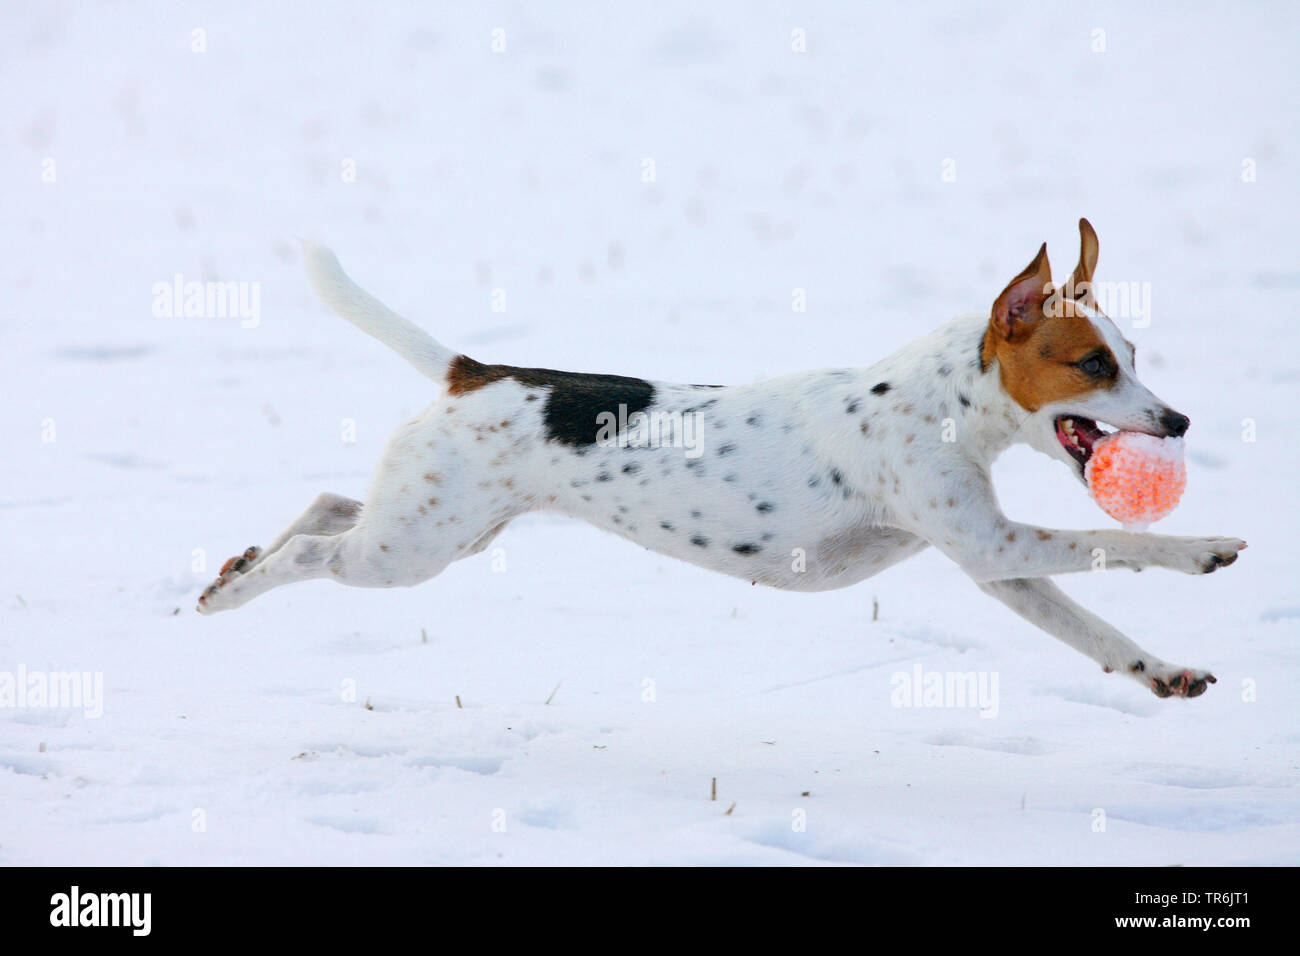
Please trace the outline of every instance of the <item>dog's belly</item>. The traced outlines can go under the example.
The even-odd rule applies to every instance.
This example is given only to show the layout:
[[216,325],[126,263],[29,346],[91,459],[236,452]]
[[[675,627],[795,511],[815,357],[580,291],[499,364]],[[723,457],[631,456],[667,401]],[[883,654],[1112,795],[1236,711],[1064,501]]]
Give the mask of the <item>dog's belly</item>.
[[686,514],[686,519],[640,517],[630,506],[627,512],[607,508],[579,507],[569,503],[559,510],[656,552],[738,578],[786,590],[813,592],[853,585],[926,548],[927,542],[908,532],[887,526],[864,524],[836,527],[775,521],[761,526],[752,521],[730,523],[723,515],[734,515],[743,509],[720,507],[722,500],[659,503],[664,507],[647,509],[646,513]]

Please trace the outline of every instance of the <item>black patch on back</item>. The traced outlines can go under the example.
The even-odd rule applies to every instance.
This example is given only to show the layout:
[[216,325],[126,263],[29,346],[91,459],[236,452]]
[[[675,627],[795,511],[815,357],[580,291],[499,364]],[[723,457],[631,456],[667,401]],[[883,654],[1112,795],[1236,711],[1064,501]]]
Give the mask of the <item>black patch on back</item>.
[[552,388],[543,410],[547,439],[573,446],[594,444],[600,429],[598,418],[604,411],[620,417],[620,406],[626,406],[626,418],[644,410],[654,402],[654,387],[649,382],[636,378],[608,375],[557,372],[542,369],[521,370],[514,377],[527,386],[542,377]]
[[655,391],[653,385],[642,379],[613,375],[576,373],[540,368],[525,368],[503,365],[484,365],[464,356],[458,356],[453,362],[448,378],[451,394],[462,394],[504,378],[511,378],[528,387],[550,389],[543,412],[547,439],[575,447],[595,444],[600,427],[597,418],[603,411],[619,416],[620,406],[625,406],[627,418],[653,404]]
[[872,387],[871,391],[877,395],[884,395],[889,391],[891,387],[889,383],[886,382],[882,382]]

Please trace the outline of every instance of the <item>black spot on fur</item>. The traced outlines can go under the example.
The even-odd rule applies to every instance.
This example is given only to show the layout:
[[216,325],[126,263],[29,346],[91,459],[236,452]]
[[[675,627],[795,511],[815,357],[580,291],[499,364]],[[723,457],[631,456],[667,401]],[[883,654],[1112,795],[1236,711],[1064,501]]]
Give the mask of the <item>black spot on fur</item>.
[[695,535],[690,538],[690,542],[694,545],[703,548],[707,547],[709,543],[708,539],[700,535]]
[[628,417],[649,407],[654,399],[655,387],[643,379],[612,375],[575,373],[546,369],[483,364],[462,355],[454,359],[448,374],[449,394],[463,394],[504,378],[511,378],[528,387],[550,389],[543,412],[547,439],[571,446],[593,445],[601,428],[597,418],[603,411],[619,416],[620,406],[625,406]]
[[[716,399],[710,399],[697,405],[693,405],[682,409],[682,414],[686,415],[709,409],[715,405],[717,401]],[[724,386],[690,386],[696,388],[720,388]]]
[[881,382],[874,386],[871,390],[875,395],[884,395],[889,391],[891,387],[889,383],[885,382]]
[[830,473],[830,477],[833,484],[838,485],[842,484],[843,477],[841,472],[837,469],[832,469]]
[[940,376],[945,377],[949,376],[952,372],[952,368],[951,364],[945,363],[940,365],[937,371]]
[[736,553],[743,555],[750,555],[759,553],[763,550],[760,546],[750,543],[746,543],[734,546],[732,550]]
[[638,473],[641,469],[640,464],[633,462],[631,463],[625,464],[621,470],[625,474],[629,474],[629,475]]
[[675,531],[675,527],[671,522],[665,521],[661,521],[659,525],[661,529],[671,532]]
[[730,454],[736,450],[736,445],[729,443],[718,446],[717,452],[719,456],[724,456]]
[[759,414],[755,413],[746,418],[746,424],[747,424],[753,427],[759,427],[762,422],[762,418]]
[[963,407],[970,407],[971,403],[969,399],[964,395],[959,395],[959,401]]
[[855,399],[850,401],[846,409],[846,414],[855,414],[858,410],[860,406],[859,400]]
[[764,501],[756,505],[756,510],[761,513],[769,513],[775,509],[775,507],[772,503]]
[[599,482],[607,482],[612,480],[612,476],[607,473],[603,472],[596,475],[595,480]]

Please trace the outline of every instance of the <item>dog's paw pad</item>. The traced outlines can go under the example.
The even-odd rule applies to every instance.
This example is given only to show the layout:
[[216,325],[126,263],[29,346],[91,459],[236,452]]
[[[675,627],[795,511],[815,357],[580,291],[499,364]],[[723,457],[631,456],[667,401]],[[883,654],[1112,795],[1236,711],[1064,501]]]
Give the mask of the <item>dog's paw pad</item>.
[[261,549],[256,546],[250,546],[241,555],[235,556],[227,560],[220,569],[218,581],[226,578],[228,574],[241,572],[261,555]]
[[1204,693],[1209,684],[1218,682],[1210,672],[1183,669],[1165,678],[1155,677],[1151,679],[1152,690],[1159,697],[1164,698],[1174,696],[1193,698]]
[[230,558],[224,563],[216,580],[203,591],[198,600],[196,610],[204,614],[216,609],[216,598],[225,586],[251,566],[262,553],[259,547],[253,546],[248,548],[240,555]]

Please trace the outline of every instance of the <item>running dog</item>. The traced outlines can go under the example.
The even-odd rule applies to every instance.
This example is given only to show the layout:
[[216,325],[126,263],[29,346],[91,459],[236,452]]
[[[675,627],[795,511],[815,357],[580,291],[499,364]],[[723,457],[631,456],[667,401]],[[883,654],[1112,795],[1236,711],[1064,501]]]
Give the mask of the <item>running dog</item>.
[[816,591],[846,587],[933,546],[955,561],[985,592],[1104,667],[1136,678],[1159,696],[1198,697],[1215,678],[1208,672],[1165,663],[1068,598],[1049,577],[1094,569],[1101,554],[1106,569],[1160,567],[1202,575],[1234,562],[1246,542],[1230,537],[1177,537],[1112,530],[1065,531],[1025,525],[1001,513],[990,477],[991,462],[1012,443],[1022,442],[1062,462],[1080,482],[1102,425],[1165,437],[1184,435],[1190,422],[1142,385],[1135,371],[1133,346],[1100,310],[1090,290],[1099,248],[1095,231],[1082,219],[1080,260],[1065,287],[1054,287],[1045,244],[985,311],[957,319],[868,368],[805,372],[742,386],[702,386],[482,363],[445,347],[352,283],[329,249],[305,245],[308,277],[328,307],[391,348],[444,389],[443,398],[392,435],[366,502],[324,493],[265,549],[253,548],[230,560],[198,600],[200,613],[232,609],[277,586],[320,577],[359,587],[411,586],[432,578],[453,562],[482,551],[516,516],[547,509],[582,519],[654,551],[750,581],[789,590]]

